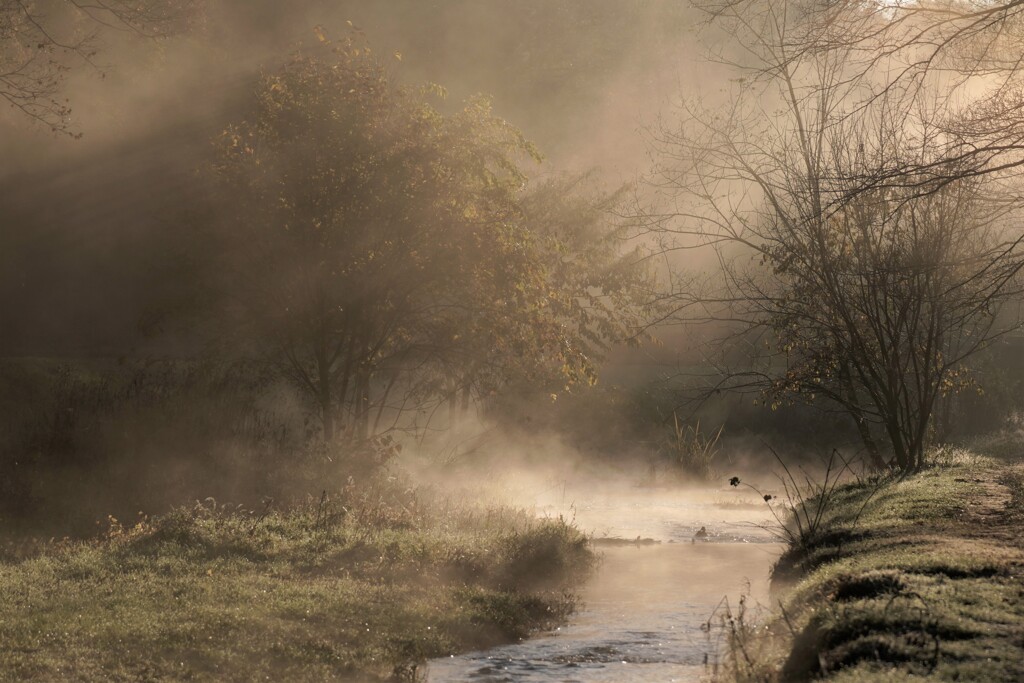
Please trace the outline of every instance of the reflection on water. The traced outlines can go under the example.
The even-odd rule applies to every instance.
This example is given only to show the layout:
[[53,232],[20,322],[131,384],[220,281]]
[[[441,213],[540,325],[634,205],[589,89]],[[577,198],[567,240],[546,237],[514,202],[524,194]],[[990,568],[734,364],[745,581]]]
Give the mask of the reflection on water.
[[[724,595],[734,602],[742,595],[749,595],[752,602],[767,604],[768,570],[782,548],[764,531],[748,523],[751,511],[722,510],[712,502],[659,499],[655,496],[644,500],[609,501],[576,507],[576,518],[581,527],[616,538],[655,538],[661,544],[619,545],[601,548],[604,559],[597,573],[582,591],[582,608],[564,628],[517,644],[431,661],[427,679],[433,683],[467,681],[486,683],[505,681],[539,682],[588,681],[697,681],[707,670],[705,662],[714,660],[718,647],[719,632],[705,626]],[[710,540],[691,542],[695,530],[706,525]]]

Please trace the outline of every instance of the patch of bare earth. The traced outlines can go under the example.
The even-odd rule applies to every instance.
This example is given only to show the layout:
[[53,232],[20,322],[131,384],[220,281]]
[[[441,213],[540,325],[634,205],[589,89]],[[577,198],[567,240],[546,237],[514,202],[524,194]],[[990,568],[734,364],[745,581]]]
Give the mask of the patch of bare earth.
[[972,480],[981,489],[980,493],[969,502],[962,520],[965,537],[987,541],[1001,546],[1006,553],[1008,561],[1019,567],[1024,567],[1024,460],[1017,459],[1000,467],[985,470]]

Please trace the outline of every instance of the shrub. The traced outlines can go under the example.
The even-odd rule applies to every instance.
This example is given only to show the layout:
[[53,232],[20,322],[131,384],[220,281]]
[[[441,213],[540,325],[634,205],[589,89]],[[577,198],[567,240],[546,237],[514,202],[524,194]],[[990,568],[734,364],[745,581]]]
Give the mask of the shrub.
[[661,450],[671,463],[684,473],[703,481],[711,480],[714,475],[712,464],[720,450],[719,443],[724,428],[724,424],[713,434],[702,432],[699,419],[694,426],[681,424],[677,413],[673,413],[673,422],[670,434],[663,443]]

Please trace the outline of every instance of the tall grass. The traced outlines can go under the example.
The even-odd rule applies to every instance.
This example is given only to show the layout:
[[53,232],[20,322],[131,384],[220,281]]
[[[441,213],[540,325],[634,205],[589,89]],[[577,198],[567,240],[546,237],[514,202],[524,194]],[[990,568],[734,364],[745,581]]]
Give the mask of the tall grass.
[[538,519],[525,511],[501,507],[472,507],[398,481],[378,480],[371,485],[325,494],[288,507],[272,502],[251,507],[206,500],[133,522],[111,519],[100,539],[46,543],[29,557],[9,558],[0,567],[0,590],[9,598],[0,607],[0,680],[261,680],[314,681],[337,680],[415,680],[424,659],[515,640],[562,622],[574,605],[573,588],[593,567],[595,558],[584,535],[562,519]]
[[720,451],[719,443],[724,429],[724,425],[712,433],[703,433],[699,419],[693,426],[681,422],[677,413],[673,413],[673,421],[669,435],[662,445],[662,451],[670,462],[684,474],[702,481],[710,481],[715,475],[713,464]]
[[[797,576],[810,568],[816,557],[813,551],[818,546],[836,544],[841,549],[845,541],[854,537],[862,514],[875,495],[890,478],[883,475],[864,477],[854,472],[851,463],[834,450],[824,459],[821,473],[813,475],[801,467],[794,471],[774,449],[768,448],[779,467],[776,477],[781,493],[768,492],[735,476],[730,479],[730,486],[748,488],[762,498],[772,517],[772,522],[760,526],[787,545],[787,549],[773,570],[773,580],[783,580]],[[838,519],[836,513],[845,503],[842,496],[849,485],[867,489],[867,493],[853,515]]]

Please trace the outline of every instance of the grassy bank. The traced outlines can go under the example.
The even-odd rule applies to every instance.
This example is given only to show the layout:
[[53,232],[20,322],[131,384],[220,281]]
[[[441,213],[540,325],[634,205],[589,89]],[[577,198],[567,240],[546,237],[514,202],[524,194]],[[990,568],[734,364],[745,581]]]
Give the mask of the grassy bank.
[[412,492],[395,493],[372,491],[342,506],[319,500],[288,511],[234,509],[210,501],[127,527],[113,520],[107,536],[96,541],[52,543],[37,548],[8,547],[0,571],[0,680],[150,681],[167,680],[249,681],[412,680],[416,665],[425,658],[516,639],[564,619],[574,602],[568,590],[587,574],[594,560],[583,535],[561,520],[537,520],[523,511],[459,507]]
[[731,674],[743,681],[799,681],[823,679],[837,682],[930,680],[955,681],[1024,681],[1024,467],[1016,459],[1024,449],[1019,443],[1003,443],[1004,457],[981,456],[963,451],[937,454],[934,466],[910,477],[858,482],[838,489],[819,531],[804,543],[794,543],[780,559],[772,579],[778,603],[767,628],[731,621]]

